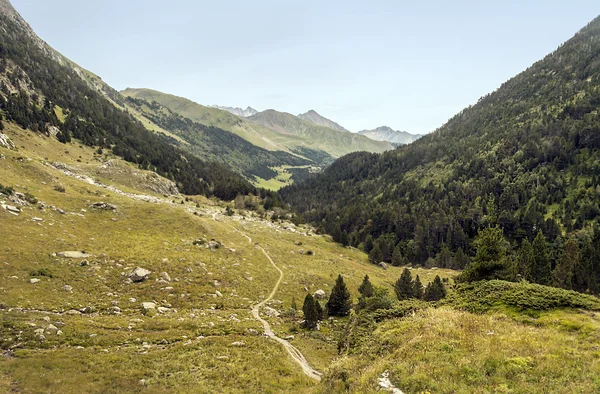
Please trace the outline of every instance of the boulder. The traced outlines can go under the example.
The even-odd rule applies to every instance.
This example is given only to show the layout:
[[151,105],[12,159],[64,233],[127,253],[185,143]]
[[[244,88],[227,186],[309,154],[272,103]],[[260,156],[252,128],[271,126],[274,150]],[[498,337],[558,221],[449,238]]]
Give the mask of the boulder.
[[64,285],[62,288],[62,290],[69,292],[72,292],[73,291],[73,287],[69,285]]
[[48,333],[52,334],[56,334],[59,330],[55,325],[51,324],[49,325],[48,325],[45,331]]
[[129,273],[128,277],[134,282],[142,282],[146,280],[151,273],[152,272],[148,270],[140,267],[137,267]]
[[56,253],[57,257],[67,258],[74,259],[83,259],[91,257],[91,255],[90,255],[84,251],[64,251],[62,252],[58,252]]
[[40,279],[36,278],[32,278],[31,280],[30,278],[30,283],[32,284],[36,284],[40,282]]
[[220,248],[221,246],[221,244],[219,242],[215,241],[210,241],[208,244],[208,249],[209,247],[211,251],[213,251]]
[[215,293],[217,297],[221,297],[223,296],[221,292],[217,290],[216,289]]
[[171,310],[169,308],[165,307],[161,307],[163,306],[159,307],[158,306],[157,311],[160,313],[167,313]]
[[156,304],[153,302],[142,302],[142,309],[145,311],[152,310],[156,309]]
[[326,294],[324,290],[320,289],[316,291],[315,292],[313,296],[315,299],[322,300],[326,298]]
[[385,262],[381,262],[377,265],[381,268],[385,270],[387,270],[388,266]]
[[17,207],[12,205],[2,204],[2,208],[12,213],[18,214],[22,211]]

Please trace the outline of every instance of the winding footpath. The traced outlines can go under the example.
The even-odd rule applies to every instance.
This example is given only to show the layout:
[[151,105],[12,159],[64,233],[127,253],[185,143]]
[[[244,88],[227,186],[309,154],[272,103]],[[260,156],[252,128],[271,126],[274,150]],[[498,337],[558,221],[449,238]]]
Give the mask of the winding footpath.
[[[257,248],[262,252],[272,265],[279,273],[279,278],[269,296],[262,301],[252,307],[252,316],[263,325],[265,336],[276,341],[282,345],[291,357],[301,368],[306,375],[315,380],[321,381],[321,373],[310,366],[310,365],[302,353],[295,347],[287,341],[275,335],[269,323],[261,317],[259,312],[261,307],[262,307],[273,298],[278,290],[284,275],[282,270],[278,267],[270,256],[262,246],[256,245]],[[228,225],[243,236],[248,239],[249,243],[253,243],[253,239],[233,226]],[[218,221],[216,212],[213,216],[214,221]]]

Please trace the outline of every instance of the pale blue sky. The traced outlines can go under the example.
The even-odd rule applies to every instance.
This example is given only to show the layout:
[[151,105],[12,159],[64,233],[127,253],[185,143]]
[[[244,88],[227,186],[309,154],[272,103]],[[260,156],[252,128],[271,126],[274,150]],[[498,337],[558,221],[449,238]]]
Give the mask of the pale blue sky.
[[205,105],[216,104],[245,107],[250,105],[259,110],[273,108],[295,114],[313,109],[354,131],[384,125],[415,133],[431,132],[460,110],[496,88],[505,81],[555,49],[600,13],[600,2],[596,0],[496,1],[312,1],[257,0],[253,1],[143,0],[12,0],[14,6],[44,40],[75,62],[99,75],[114,88],[146,87],[186,97]]

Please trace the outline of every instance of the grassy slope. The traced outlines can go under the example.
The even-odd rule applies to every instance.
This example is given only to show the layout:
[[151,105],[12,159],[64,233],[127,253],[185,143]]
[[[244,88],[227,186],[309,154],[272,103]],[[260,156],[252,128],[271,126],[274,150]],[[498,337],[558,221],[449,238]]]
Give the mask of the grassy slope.
[[390,143],[374,141],[366,137],[357,134],[339,131],[317,125],[299,118],[291,114],[272,110],[268,110],[259,113],[248,118],[249,121],[277,131],[282,135],[300,137],[310,141],[309,147],[319,149],[327,152],[334,157],[339,157],[352,152],[358,151],[381,152],[392,149]]
[[[94,154],[94,150],[74,144],[65,145],[9,125],[6,132],[20,148],[18,152],[0,148],[6,158],[0,160],[0,182],[22,192],[28,191],[47,204],[60,207],[69,213],[61,215],[56,210],[27,207],[18,218],[0,209],[0,289],[2,296],[0,344],[4,349],[18,344],[13,355],[0,361],[0,388],[30,392],[128,392],[140,389],[139,379],[147,380],[146,392],[176,391],[199,392],[274,391],[311,392],[316,384],[303,375],[274,342],[246,334],[246,328],[261,329],[251,317],[249,305],[266,296],[278,277],[263,255],[229,226],[242,229],[269,252],[285,273],[284,282],[272,305],[281,310],[289,307],[293,298],[301,305],[305,285],[311,292],[321,288],[328,291],[338,273],[343,273],[353,294],[365,273],[370,275],[374,283],[389,287],[399,270],[383,271],[369,264],[363,252],[343,248],[319,236],[303,236],[258,221],[244,221],[241,217],[223,218],[224,222],[214,222],[212,212],[223,212],[223,207],[205,199],[198,210],[193,203],[159,204],[137,201],[67,176],[43,163],[62,162],[86,174],[126,191],[156,195],[143,186],[146,173],[122,162],[115,173],[100,177],[95,169],[112,156]],[[335,356],[335,339],[322,336],[314,338],[296,334],[294,344],[305,351],[309,361],[324,368]],[[52,257],[52,253],[65,250],[85,250],[93,254],[89,266],[81,267],[78,261]],[[151,318],[140,313],[142,300],[172,305],[172,313]],[[137,265],[153,270],[152,278],[143,284],[127,284],[123,275]],[[236,252],[223,248],[213,252],[191,245],[196,238],[217,239]],[[92,306],[98,313],[74,316],[15,310],[21,308],[58,312]],[[61,325],[62,337],[48,334],[44,343],[36,339],[33,330],[50,324]],[[118,205],[118,212],[96,212],[87,207],[97,200]],[[41,277],[41,283],[29,284],[32,270],[49,269],[54,277]],[[275,332],[292,330],[293,322],[272,318]],[[174,282],[165,285],[155,282],[160,271],[168,271]],[[116,302],[123,315],[113,315],[108,311]],[[315,256],[298,254],[300,248],[314,250]],[[336,328],[325,325],[322,332],[332,332]],[[73,287],[72,293],[61,289],[67,284]],[[231,346],[236,341],[244,341],[243,347]],[[64,193],[54,190],[59,185],[66,187]],[[213,298],[217,289],[224,297]],[[42,218],[42,222],[32,222],[32,217]],[[295,245],[296,240],[305,243],[300,247]],[[124,370],[122,362],[132,366]]]
[[196,122],[209,126],[214,126],[234,133],[247,140],[257,146],[270,150],[276,150],[289,151],[288,147],[276,140],[278,136],[275,132],[260,126],[251,124],[244,119],[220,109],[203,106],[187,99],[148,89],[133,89],[129,88],[121,92],[122,95],[136,98],[140,98],[150,101],[156,101],[162,105],[179,114]]

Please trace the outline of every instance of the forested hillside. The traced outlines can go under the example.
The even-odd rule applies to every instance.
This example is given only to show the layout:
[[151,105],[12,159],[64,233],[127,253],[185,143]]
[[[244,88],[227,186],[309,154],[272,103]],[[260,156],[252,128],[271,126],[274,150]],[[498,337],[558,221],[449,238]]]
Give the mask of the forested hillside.
[[473,240],[482,228],[499,226],[509,243],[507,252],[518,264],[518,275],[531,281],[598,293],[600,280],[600,232],[596,228],[600,211],[600,17],[551,54],[460,113],[439,129],[408,146],[381,154],[353,153],[338,160],[324,172],[301,184],[290,186],[282,191],[283,198],[302,213],[305,220],[316,223],[340,242],[364,248],[375,262],[382,261],[464,268],[474,253]]
[[149,169],[176,181],[180,189],[187,194],[198,194],[213,195],[227,199],[254,191],[254,187],[241,177],[222,165],[212,162],[206,162],[173,147],[166,138],[148,131],[137,121],[114,105],[96,90],[92,89],[81,74],[67,61],[41,41],[7,3],[4,15],[0,15],[0,94],[2,98],[0,105],[7,119],[33,131],[50,135],[57,133],[57,138],[68,144],[72,138],[77,138],[85,145],[112,150],[116,154],[144,169]]

